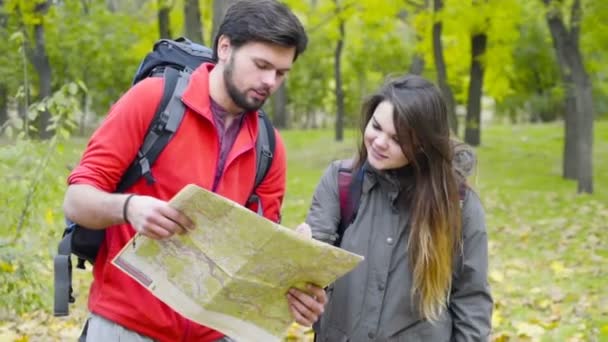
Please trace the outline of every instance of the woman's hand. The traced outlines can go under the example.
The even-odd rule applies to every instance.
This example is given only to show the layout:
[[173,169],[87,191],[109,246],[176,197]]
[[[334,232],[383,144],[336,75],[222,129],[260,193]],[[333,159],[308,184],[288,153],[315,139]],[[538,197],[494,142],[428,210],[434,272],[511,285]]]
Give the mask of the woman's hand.
[[327,301],[325,290],[315,285],[309,284],[307,287],[308,293],[297,289],[293,288],[288,291],[287,296],[289,307],[296,322],[301,325],[308,327],[312,326],[312,324],[316,322],[324,311],[324,307]]
[[306,223],[304,222],[297,226],[295,230],[297,233],[303,236],[308,238],[312,238],[312,232],[310,226]]

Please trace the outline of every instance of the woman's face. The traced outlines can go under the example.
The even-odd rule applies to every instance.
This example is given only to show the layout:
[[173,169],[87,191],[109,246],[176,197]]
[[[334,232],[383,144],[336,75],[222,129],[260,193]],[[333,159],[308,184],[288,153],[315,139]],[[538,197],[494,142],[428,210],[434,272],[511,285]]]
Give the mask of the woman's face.
[[365,129],[364,136],[364,142],[367,152],[367,159],[371,166],[378,170],[387,170],[401,168],[409,163],[401,148],[397,138],[393,120],[393,115],[394,107],[389,101],[382,101],[376,108]]

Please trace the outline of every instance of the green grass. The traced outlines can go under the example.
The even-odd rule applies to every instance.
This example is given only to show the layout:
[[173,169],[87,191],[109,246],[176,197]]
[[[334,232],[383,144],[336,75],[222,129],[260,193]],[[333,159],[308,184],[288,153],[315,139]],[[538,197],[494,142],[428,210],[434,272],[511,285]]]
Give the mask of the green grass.
[[[594,149],[594,195],[576,195],[576,182],[562,179],[561,168],[563,129],[561,124],[504,126],[483,127],[482,146],[477,149],[479,164],[470,182],[482,199],[486,212],[490,244],[490,279],[495,301],[494,318],[494,341],[608,341],[608,122],[597,122]],[[30,213],[24,232],[40,241],[29,248],[14,246],[8,256],[6,248],[0,250],[0,276],[10,279],[13,264],[10,258],[16,253],[37,248],[44,251],[40,266],[34,269],[38,276],[19,280],[24,287],[39,288],[39,283],[50,287],[53,253],[61,228],[61,205],[67,166],[74,165],[86,143],[80,138],[67,146],[49,162],[52,169],[43,176],[44,184],[34,198],[36,212]],[[333,142],[333,130],[318,131],[282,131],[288,152],[288,183],[283,209],[283,225],[293,227],[304,220],[314,188],[327,165],[333,160],[352,156],[356,148],[354,131],[347,131],[344,143]],[[42,293],[44,308],[35,303],[29,313],[0,325],[0,340],[28,336],[32,339],[74,339],[85,314],[85,295],[90,276],[77,271],[74,276],[80,290],[74,315],[67,319],[50,318],[51,290]],[[18,181],[0,192],[3,201],[11,204],[2,211],[5,222],[15,223],[24,199],[28,181],[35,161],[22,160],[14,156],[4,164],[4,182]],[[1,292],[5,287],[0,287],[0,297],[19,299],[18,295]],[[0,235],[4,239],[13,235],[11,226]],[[40,155],[44,155],[44,145],[39,145]]]

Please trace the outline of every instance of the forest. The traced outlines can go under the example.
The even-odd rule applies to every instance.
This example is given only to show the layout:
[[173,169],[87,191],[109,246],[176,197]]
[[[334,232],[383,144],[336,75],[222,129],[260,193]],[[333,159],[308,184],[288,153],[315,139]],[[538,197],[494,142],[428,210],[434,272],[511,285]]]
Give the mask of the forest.
[[[608,179],[608,1],[596,0],[284,0],[303,22],[309,38],[308,50],[298,58],[284,83],[264,107],[286,140],[289,156],[288,191],[283,208],[286,225],[296,226],[305,215],[315,185],[328,162],[353,153],[361,101],[389,76],[409,73],[423,76],[437,84],[447,102],[453,135],[476,149],[479,161],[473,182],[486,206],[491,250],[491,282],[495,292],[494,341],[599,341],[608,338],[608,298],[604,290],[608,275],[608,197],[604,194]],[[89,137],[106,115],[111,105],[129,88],[139,64],[158,40],[184,37],[211,48],[220,20],[234,0],[0,0],[0,182],[0,320],[0,340],[74,340],[86,315],[86,290],[90,281],[89,271],[76,274],[81,290],[73,316],[66,320],[52,317],[52,259],[63,228],[62,200],[69,171],[77,162]],[[294,326],[290,339],[310,339],[310,331]]]

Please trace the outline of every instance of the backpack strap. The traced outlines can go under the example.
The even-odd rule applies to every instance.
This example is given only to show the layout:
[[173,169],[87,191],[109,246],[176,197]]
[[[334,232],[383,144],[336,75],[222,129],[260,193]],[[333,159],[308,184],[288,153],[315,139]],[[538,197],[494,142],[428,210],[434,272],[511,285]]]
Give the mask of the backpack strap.
[[58,252],[54,259],[54,317],[67,316],[69,313],[69,303],[74,303],[75,299],[72,294],[72,265],[70,256],[71,254],[71,239],[73,232],[73,224],[67,227],[61,240],[58,246]]
[[258,135],[256,139],[256,172],[254,186],[253,190],[246,204],[249,205],[255,203],[257,204],[257,214],[263,217],[263,209],[260,197],[256,193],[257,188],[261,184],[269,170],[273,160],[276,142],[275,132],[271,122],[266,113],[261,108],[258,112]]
[[122,192],[131,187],[142,176],[147,180],[148,184],[153,184],[155,180],[151,172],[151,168],[158,156],[166,146],[180,125],[185,113],[185,107],[181,99],[181,97],[187,86],[189,81],[190,75],[189,71],[179,71],[168,66],[164,71],[164,83],[163,94],[157,111],[154,118],[151,123],[145,136],[144,141],[137,154],[136,158],[126,171],[117,187],[117,192]]
[[458,188],[459,194],[460,207],[462,210],[464,203],[467,193],[469,187],[467,183],[465,182],[460,182]]
[[[148,129],[142,145],[139,150],[135,159],[126,171],[117,187],[116,192],[123,192],[134,184],[143,175],[150,185],[154,180],[152,175],[151,168],[160,153],[165,147],[178,128],[183,118],[185,110],[181,97],[189,81],[190,74],[186,71],[179,71],[168,67],[164,69],[164,83],[163,94],[157,111]],[[105,230],[88,230],[68,221],[68,226],[65,230],[61,241],[58,247],[58,253],[54,258],[54,316],[67,316],[69,312],[69,304],[74,302],[72,286],[72,265],[70,255],[75,253],[78,257],[78,268],[84,269],[85,259],[93,263],[98,249],[105,237]],[[95,253],[88,255],[80,254],[72,248],[76,238],[81,245],[86,239],[88,245],[84,250]]]
[[338,237],[334,244],[339,247],[342,238],[346,230],[355,219],[359,207],[362,190],[362,185],[364,177],[364,172],[363,168],[359,168],[356,172],[353,180],[352,160],[342,160],[338,172],[339,201],[340,203],[340,220],[337,231]]

